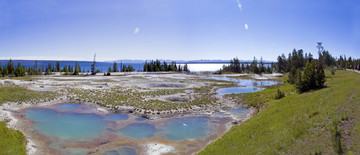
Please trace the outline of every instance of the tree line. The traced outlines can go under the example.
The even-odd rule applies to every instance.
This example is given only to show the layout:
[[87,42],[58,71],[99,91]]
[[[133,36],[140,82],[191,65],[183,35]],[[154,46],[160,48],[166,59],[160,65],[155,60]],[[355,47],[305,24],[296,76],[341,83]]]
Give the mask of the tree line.
[[305,53],[302,49],[298,50],[294,49],[293,51],[289,53],[287,57],[283,54],[279,55],[275,64],[273,63],[269,66],[265,67],[262,57],[259,62],[254,56],[254,60],[250,63],[245,62],[241,63],[238,58],[234,58],[231,60],[229,65],[224,65],[220,71],[220,73],[232,72],[235,73],[252,73],[256,74],[278,72],[287,74],[287,82],[294,85],[299,92],[305,92],[311,90],[319,89],[323,88],[326,80],[325,75],[324,69],[327,68],[331,69],[333,74],[335,73],[334,69],[347,69],[360,70],[360,59],[354,59],[350,57],[342,56],[342,55],[338,58],[334,58],[329,51],[325,50],[320,41],[316,47],[318,48],[318,59],[314,59],[312,53]]
[[121,67],[119,68],[118,69],[118,64],[114,61],[112,69],[110,66],[108,72],[131,72],[135,71],[135,68],[131,65],[126,65],[121,63],[119,66]]
[[178,65],[177,65],[175,61],[173,61],[169,64],[165,61],[164,60],[161,64],[160,60],[152,60],[149,62],[145,61],[143,69],[144,72],[158,72],[163,71],[163,72],[167,71],[180,72],[190,72],[189,68],[188,70],[188,66],[187,62],[184,66]]
[[273,63],[272,63],[266,67],[265,66],[262,56],[259,62],[256,58],[255,56],[254,59],[251,63],[244,63],[246,62],[241,63],[239,59],[237,57],[230,60],[230,65],[224,65],[221,70],[220,68],[220,73],[225,73],[229,72],[238,73],[253,73],[257,74],[266,73],[272,73],[274,70],[273,65],[274,67]]
[[[60,72],[64,74],[62,75],[78,75],[81,73],[86,73],[86,71],[81,69],[80,64],[76,61],[74,65],[75,66],[70,65],[66,65],[61,68],[60,63],[60,61],[56,61],[55,64],[50,63],[47,65],[39,65],[38,61],[35,61],[34,65],[29,67],[26,67],[20,63],[16,65],[14,65],[14,63],[11,58],[6,65],[2,66],[0,62],[0,75],[5,77],[6,76],[16,76],[16,77],[28,75],[51,75],[55,72]],[[108,72],[131,72],[135,71],[134,67],[131,65],[125,65],[125,64],[120,66],[120,69],[116,68],[119,67],[115,61],[112,69],[110,66]],[[95,68],[96,63],[95,60],[91,66],[91,75],[95,75],[101,71]]]
[[39,65],[37,60],[36,62],[35,60],[34,66],[30,67],[27,68],[20,63],[20,62],[15,66],[11,58],[6,65],[2,66],[0,62],[0,75],[5,76],[14,76],[16,77],[28,75],[52,75],[53,72],[62,72],[66,75],[79,75],[80,71],[82,73],[81,68],[78,62],[75,62],[75,66],[67,65],[64,66],[63,69],[60,69],[60,63],[61,62],[57,61],[55,66],[50,63],[47,65]]
[[10,60],[7,65],[6,64],[3,68],[0,63],[0,75],[5,76],[12,75],[17,77],[20,76],[25,76],[26,72],[25,66],[21,65],[21,63],[17,63],[19,64],[15,67],[13,62],[10,58]]
[[113,68],[110,67],[108,68],[108,72],[103,74],[105,75],[103,76],[110,76],[111,74],[111,72],[131,72],[135,71],[135,68],[131,65],[127,65],[127,66],[124,64],[120,64],[120,69],[118,69],[118,66],[116,62],[114,60],[113,67]]
[[341,56],[337,59],[336,64],[338,69],[348,69],[359,70],[360,72],[360,59],[354,59],[351,57],[346,58],[346,56],[344,55],[339,55]]
[[291,53],[289,53],[287,59],[284,54],[278,57],[278,61],[276,65],[277,67],[277,71],[283,73],[288,73],[287,82],[293,84],[300,93],[323,88],[326,80],[325,75],[324,69],[328,68],[332,70],[332,74],[335,74],[335,69],[359,69],[359,60],[352,60],[350,56],[348,60],[342,56],[338,59],[334,58],[328,51],[324,49],[321,42],[318,42],[317,49],[318,47],[318,59],[314,59],[312,53],[306,53],[304,54],[303,50],[298,50],[294,49]]

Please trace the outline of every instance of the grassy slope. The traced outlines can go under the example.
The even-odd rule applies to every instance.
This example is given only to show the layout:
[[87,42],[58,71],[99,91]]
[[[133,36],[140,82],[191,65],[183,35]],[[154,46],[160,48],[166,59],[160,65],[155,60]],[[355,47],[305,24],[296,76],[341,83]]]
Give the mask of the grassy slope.
[[8,129],[5,122],[0,122],[0,139],[1,137],[0,144],[0,154],[3,155],[15,155],[26,154],[25,143],[26,145],[26,140],[24,136],[21,132],[14,130]]
[[256,100],[260,100],[265,102],[266,107],[254,117],[239,126],[233,126],[229,132],[219,139],[211,144],[199,154],[281,154],[285,153],[296,154],[313,154],[317,152],[328,154],[334,154],[338,152],[353,152],[356,154],[360,153],[360,119],[359,115],[360,91],[360,74],[352,72],[338,71],[332,78],[328,78],[326,84],[328,87],[320,90],[301,94],[292,92],[291,86],[287,85],[280,86],[287,96],[279,100],[269,99],[275,95],[277,88],[270,88],[264,92],[250,93],[249,96],[256,97],[255,99],[245,97],[244,101],[254,102]]

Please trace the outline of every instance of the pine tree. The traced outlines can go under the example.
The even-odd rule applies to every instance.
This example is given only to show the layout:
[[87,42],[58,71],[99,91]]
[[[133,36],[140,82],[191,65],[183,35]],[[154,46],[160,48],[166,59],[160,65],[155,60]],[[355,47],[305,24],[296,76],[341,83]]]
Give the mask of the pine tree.
[[316,70],[316,78],[315,76],[316,82],[316,88],[318,89],[324,87],[325,81],[326,81],[325,76],[325,75],[322,63],[319,60]]
[[0,64],[0,75],[2,75],[3,69],[2,70],[1,62]]
[[297,91],[301,93],[305,91],[305,85],[302,79],[302,74],[300,69],[297,69],[296,72],[295,84],[294,84],[297,90]]
[[95,57],[96,59],[96,54],[94,54],[94,58],[93,63],[91,66],[91,75],[96,75],[97,74],[96,67],[95,69],[96,64]]
[[52,69],[52,67],[51,63],[49,63],[46,68],[45,73],[45,75],[49,75],[52,74],[51,67]]
[[126,72],[127,67],[125,66],[127,65],[123,64],[122,71],[122,72]]
[[259,74],[260,71],[259,70],[257,60],[255,56],[254,59],[250,66],[251,67],[251,71],[256,74]]
[[18,63],[18,64],[14,71],[14,75],[17,77],[24,76],[26,75],[26,71],[25,67],[20,64],[22,63]]
[[14,70],[15,70],[13,61],[11,60],[13,59],[10,59],[7,66],[8,72],[8,74],[13,75],[14,75]]
[[259,72],[261,73],[265,72],[264,61],[263,63],[263,59],[261,56],[260,63],[260,67]]
[[118,72],[118,67],[116,62],[114,61],[113,65],[113,69],[112,72]]
[[272,69],[268,66],[267,65],[266,73],[272,74],[270,73],[272,73]]
[[8,74],[8,70],[7,66],[4,66],[4,68],[2,72],[2,74],[3,76],[7,76]]
[[68,70],[69,72],[73,72],[73,69],[71,65],[68,65]]
[[128,65],[126,71],[127,72],[131,72],[135,71],[135,70],[132,65]]
[[186,62],[184,66],[184,71],[186,72],[190,72],[190,70],[188,68],[188,64]]
[[[110,73],[112,70],[110,66],[106,75],[109,76],[112,74]],[[104,72],[104,74],[105,74],[105,73]]]
[[182,70],[181,65],[178,65],[178,71],[181,72],[182,72]]
[[288,75],[288,81],[290,84],[294,84],[295,83],[296,73],[297,70],[296,70],[295,66],[292,66],[290,71]]
[[305,91],[314,89],[318,86],[316,86],[316,82],[315,78],[316,74],[314,62],[312,61],[313,62],[308,62],[306,65],[302,79],[303,79],[304,85],[304,89]]
[[60,70],[60,62],[58,60],[56,63],[56,67],[55,72],[60,72],[61,68]]
[[77,61],[75,63],[75,68],[73,74],[74,75],[79,75],[79,73],[81,70]]
[[[147,72],[147,67],[148,65],[146,60],[143,67],[143,71],[146,72]],[[122,69],[119,70],[122,71]]]
[[38,66],[38,62],[39,61],[35,60],[34,68],[35,72],[35,75],[39,75],[40,73],[40,67]]

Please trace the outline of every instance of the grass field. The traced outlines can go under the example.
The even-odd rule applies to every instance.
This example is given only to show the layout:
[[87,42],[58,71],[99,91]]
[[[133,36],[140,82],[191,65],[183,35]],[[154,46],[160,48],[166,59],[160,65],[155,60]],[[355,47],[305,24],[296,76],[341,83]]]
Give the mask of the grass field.
[[[281,86],[277,86],[255,93],[251,93],[240,96],[244,98],[243,101],[262,109],[257,115],[245,122],[239,126],[233,126],[229,132],[219,139],[212,143],[199,154],[314,154],[318,153],[327,154],[360,154],[360,74],[347,71],[337,71],[335,75],[331,78],[327,78],[326,88],[319,90],[301,94],[296,93],[292,85],[285,84]],[[277,100],[273,99],[278,88],[287,94],[284,98]],[[239,97],[235,95],[231,97]]]
[[1,105],[6,102],[16,102],[20,103],[35,100],[37,101],[42,100],[48,100],[52,99],[56,97],[56,94],[53,92],[43,92],[30,90],[24,87],[19,86],[12,84],[0,84],[0,105]]

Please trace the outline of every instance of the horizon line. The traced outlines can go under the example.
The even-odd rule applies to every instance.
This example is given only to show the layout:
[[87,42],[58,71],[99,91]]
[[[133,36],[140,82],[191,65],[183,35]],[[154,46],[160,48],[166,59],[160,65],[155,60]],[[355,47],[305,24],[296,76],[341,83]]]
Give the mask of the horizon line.
[[[93,60],[80,59],[62,58],[36,58],[38,59],[32,58],[24,58],[20,57],[16,58],[8,57],[0,57],[0,60],[3,61],[11,60],[22,61],[20,60],[29,61],[77,61],[88,62],[92,62]],[[194,61],[229,61],[233,59],[197,59],[185,60],[177,59],[179,60],[169,59],[119,59],[115,60],[103,59],[99,59],[101,60],[96,60],[96,62],[105,62],[124,61],[149,61],[153,60],[170,61],[183,61],[187,62]],[[238,60],[243,61],[252,61],[254,60],[240,59]],[[275,62],[277,61],[269,60],[264,60],[263,61],[271,62]]]

